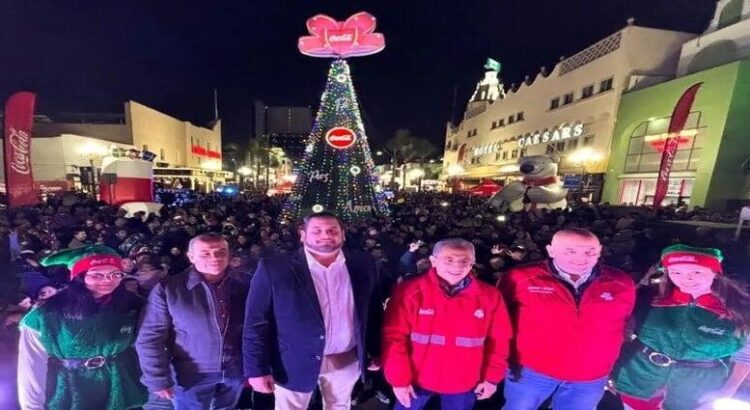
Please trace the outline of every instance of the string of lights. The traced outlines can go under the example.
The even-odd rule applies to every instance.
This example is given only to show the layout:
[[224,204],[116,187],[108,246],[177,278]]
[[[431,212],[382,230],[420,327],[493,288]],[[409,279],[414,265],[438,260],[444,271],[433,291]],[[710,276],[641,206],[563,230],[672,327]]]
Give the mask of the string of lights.
[[364,125],[361,118],[358,100],[354,89],[348,64],[344,59],[337,59],[331,63],[325,88],[322,94],[320,106],[311,132],[292,192],[284,207],[283,216],[289,218],[297,218],[314,212],[329,211],[335,213],[345,220],[351,221],[375,215],[384,215],[389,211],[384,196],[376,187],[377,177],[374,172],[375,166],[370,151]]

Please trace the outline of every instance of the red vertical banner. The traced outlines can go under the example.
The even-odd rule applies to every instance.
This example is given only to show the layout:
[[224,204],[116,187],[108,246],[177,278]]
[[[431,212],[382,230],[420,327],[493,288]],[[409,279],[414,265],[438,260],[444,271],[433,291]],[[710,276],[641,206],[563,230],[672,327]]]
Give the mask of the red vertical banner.
[[691,110],[696,95],[698,90],[702,84],[702,82],[693,85],[685,91],[678,101],[673,111],[670,121],[667,137],[661,159],[657,180],[653,204],[654,208],[659,208],[667,193],[669,178],[678,146],[681,132],[683,131]]
[[6,187],[9,207],[37,204],[38,200],[34,192],[31,158],[31,141],[36,94],[28,92],[19,92],[12,95],[5,104],[4,143],[4,164]]

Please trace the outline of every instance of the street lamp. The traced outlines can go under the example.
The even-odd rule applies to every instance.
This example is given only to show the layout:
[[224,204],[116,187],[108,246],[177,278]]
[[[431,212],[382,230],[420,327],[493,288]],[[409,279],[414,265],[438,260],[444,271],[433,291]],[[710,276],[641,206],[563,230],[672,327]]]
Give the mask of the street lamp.
[[242,176],[241,177],[241,186],[244,190],[245,182],[246,178],[251,174],[251,169],[247,166],[242,166],[238,168],[237,169],[237,173]]
[[465,171],[464,167],[459,164],[451,164],[447,169],[448,174],[450,179],[454,180],[453,181],[453,193],[456,193],[457,187],[458,177]]
[[80,147],[79,151],[83,158],[87,159],[89,163],[91,168],[92,178],[92,193],[96,201],[97,197],[97,172],[95,162],[101,160],[107,153],[106,147],[96,144],[90,142]]
[[422,179],[425,174],[425,172],[421,169],[412,169],[409,173],[409,177],[412,181],[414,179],[418,179],[417,185],[418,191],[422,191],[421,190]]
[[587,168],[595,165],[603,159],[603,155],[598,151],[590,147],[584,147],[575,151],[569,155],[569,161],[576,167],[581,169],[581,181],[579,185],[579,200],[583,192],[583,188],[587,175]]

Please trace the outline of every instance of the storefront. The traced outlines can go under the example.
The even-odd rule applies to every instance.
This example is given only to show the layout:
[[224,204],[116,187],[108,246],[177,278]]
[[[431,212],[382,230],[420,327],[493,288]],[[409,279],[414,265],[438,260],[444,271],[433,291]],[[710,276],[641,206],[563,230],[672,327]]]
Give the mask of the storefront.
[[612,153],[602,200],[615,204],[632,205],[653,205],[656,183],[669,125],[676,104],[686,90],[696,84],[700,85],[691,107],[687,121],[678,134],[678,144],[663,205],[680,203],[722,209],[747,201],[750,188],[750,180],[747,166],[750,150],[750,60],[743,60],[702,71],[650,87],[626,93],[622,96],[614,136]]
[[[690,34],[639,27],[630,22],[626,27],[571,56],[560,60],[551,70],[542,69],[536,76],[528,77],[519,85],[512,85],[505,91],[491,94],[479,92],[491,86],[503,86],[501,82],[493,81],[499,72],[488,72],[469,102],[462,121],[457,125],[448,124],[446,128],[446,140],[442,180],[459,180],[470,187],[488,178],[503,185],[521,176],[518,166],[519,159],[527,156],[553,154],[559,159],[558,172],[573,195],[594,199],[598,197],[604,180],[620,96],[633,82],[648,81],[672,74],[677,66],[677,53],[682,43],[694,37]],[[491,99],[481,97],[490,94],[497,98]],[[637,53],[639,58],[630,58]]]

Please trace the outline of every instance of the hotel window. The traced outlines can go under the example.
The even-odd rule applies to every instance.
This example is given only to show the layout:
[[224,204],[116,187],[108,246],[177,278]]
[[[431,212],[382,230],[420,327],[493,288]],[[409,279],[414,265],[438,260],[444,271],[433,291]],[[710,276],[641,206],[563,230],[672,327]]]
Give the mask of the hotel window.
[[497,122],[495,121],[493,121],[491,127],[491,129],[493,129],[497,128]]
[[499,125],[497,126],[502,127],[505,125],[505,120],[504,118],[499,120]]
[[558,152],[563,152],[565,149],[565,142],[559,142],[555,144],[555,150]]
[[503,151],[502,154],[502,158],[503,160],[507,160],[508,158],[508,153],[507,151]]
[[602,81],[601,80],[599,91],[601,93],[612,89],[613,83],[613,78],[609,78]]
[[582,99],[585,99],[590,97],[593,96],[594,92],[594,85],[592,84],[593,85],[589,85],[583,88],[582,93]]
[[511,151],[511,159],[515,159],[518,158],[518,151],[519,150],[515,149]]
[[498,161],[500,158],[501,155],[498,151],[495,156],[495,161]]
[[588,146],[592,144],[594,137],[595,136],[588,136],[583,139],[583,146]]
[[560,105],[560,98],[558,97],[556,97],[552,99],[550,103],[550,110],[558,108]]
[[516,114],[516,121],[523,121],[524,119],[524,112],[520,112]]
[[[667,129],[670,117],[662,117],[642,122],[631,134],[624,169],[624,173],[658,172],[667,135]],[[683,132],[679,136],[678,145],[672,168],[673,171],[695,171],[699,164],[706,137],[702,134],[701,111],[695,111],[690,113]]]
[[553,145],[547,145],[546,150],[546,154],[553,154],[555,151],[555,149]]
[[572,103],[574,99],[574,94],[572,93],[567,93],[569,94],[565,94],[564,97],[563,105],[567,105]]
[[160,148],[160,158],[161,160],[165,160],[165,152],[164,148]]
[[516,116],[512,115],[508,117],[508,124],[511,124],[515,122],[515,117]]
[[527,149],[526,151],[525,147],[524,149],[521,149],[520,152],[520,156],[522,157],[526,156]]

